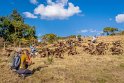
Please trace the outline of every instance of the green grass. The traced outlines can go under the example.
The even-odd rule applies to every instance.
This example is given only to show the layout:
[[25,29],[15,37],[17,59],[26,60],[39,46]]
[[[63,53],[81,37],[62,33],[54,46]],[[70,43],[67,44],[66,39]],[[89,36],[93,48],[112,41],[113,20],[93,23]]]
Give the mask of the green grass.
[[124,68],[124,63],[121,63],[120,66],[122,68]]
[[53,57],[47,57],[47,59],[48,60],[44,61],[44,64],[50,65],[51,64],[54,62],[53,59]]
[[97,78],[98,83],[106,83],[107,82],[106,79],[102,78]]
[[47,59],[49,64],[52,64],[53,62],[53,57],[48,57]]

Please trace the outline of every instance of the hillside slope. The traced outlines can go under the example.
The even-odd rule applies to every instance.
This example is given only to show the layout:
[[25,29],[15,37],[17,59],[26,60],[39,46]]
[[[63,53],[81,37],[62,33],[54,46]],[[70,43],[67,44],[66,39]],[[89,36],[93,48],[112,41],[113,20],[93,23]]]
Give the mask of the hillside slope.
[[[31,76],[27,77],[26,79],[22,79],[16,74],[9,69],[9,66],[7,60],[9,59],[6,57],[1,55],[0,60],[0,83],[124,83],[123,77],[124,77],[123,72],[124,74],[124,54],[122,55],[111,55],[108,53],[105,55],[89,55],[82,51],[82,48],[78,48],[78,52],[81,54],[71,56],[67,56],[67,54],[65,54],[64,59],[54,58],[53,57],[53,61],[51,64],[47,64],[47,58],[33,58],[33,62],[36,62],[28,68],[31,69],[31,70],[38,67],[41,67],[41,69],[37,71]],[[112,37],[101,37],[100,36],[99,41],[110,42],[118,40],[122,40],[122,42],[124,42],[124,38],[120,36],[114,36]]]

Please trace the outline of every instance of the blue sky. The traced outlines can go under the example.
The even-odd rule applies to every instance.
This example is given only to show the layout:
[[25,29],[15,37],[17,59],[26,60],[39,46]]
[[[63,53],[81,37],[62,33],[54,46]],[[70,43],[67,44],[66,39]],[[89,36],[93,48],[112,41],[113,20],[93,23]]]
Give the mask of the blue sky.
[[43,35],[49,33],[54,33],[60,36],[66,36],[74,34],[77,35],[79,34],[84,35],[97,35],[101,32],[103,28],[108,26],[113,27],[119,28],[120,30],[124,30],[124,0],[0,0],[0,16],[4,16],[9,15],[12,11],[13,9],[17,9],[21,15],[25,18],[25,22],[36,27],[36,32],[38,36]]

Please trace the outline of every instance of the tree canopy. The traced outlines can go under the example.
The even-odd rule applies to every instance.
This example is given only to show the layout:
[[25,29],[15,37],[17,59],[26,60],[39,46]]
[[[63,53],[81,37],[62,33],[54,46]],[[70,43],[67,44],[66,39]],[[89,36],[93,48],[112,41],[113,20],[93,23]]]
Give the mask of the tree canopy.
[[57,39],[57,35],[53,34],[46,34],[42,36],[42,41],[52,43]]
[[103,30],[103,32],[107,34],[108,35],[115,35],[115,32],[118,31],[118,28],[109,27],[105,27]]
[[22,40],[25,40],[36,39],[35,32],[36,34],[35,29],[35,27],[33,26],[27,25],[29,24],[24,23],[24,18],[15,10],[13,10],[13,11],[10,15],[6,16],[0,16],[0,37],[4,38],[5,41],[8,41],[14,43],[14,42],[18,42]]

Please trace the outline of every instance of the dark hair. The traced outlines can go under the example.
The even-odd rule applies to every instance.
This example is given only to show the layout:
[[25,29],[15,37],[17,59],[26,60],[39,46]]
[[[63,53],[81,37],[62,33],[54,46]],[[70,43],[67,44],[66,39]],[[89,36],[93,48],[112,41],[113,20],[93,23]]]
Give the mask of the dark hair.
[[29,50],[25,49],[23,50],[26,51],[26,54],[29,54]]

